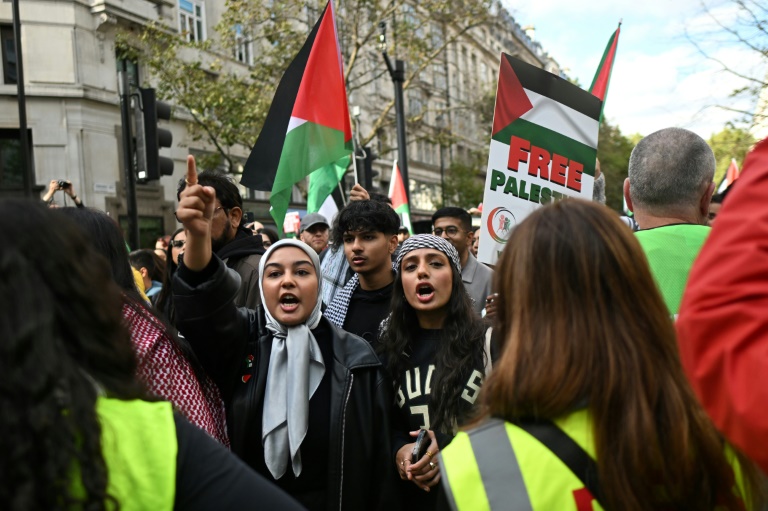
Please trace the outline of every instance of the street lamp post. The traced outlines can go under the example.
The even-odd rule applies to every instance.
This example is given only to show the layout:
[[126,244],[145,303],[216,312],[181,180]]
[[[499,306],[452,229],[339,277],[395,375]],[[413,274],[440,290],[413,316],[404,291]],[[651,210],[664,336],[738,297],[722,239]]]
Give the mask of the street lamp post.
[[410,208],[410,190],[408,174],[407,142],[405,117],[404,113],[403,84],[405,80],[405,64],[403,60],[395,59],[394,67],[387,53],[386,36],[386,23],[382,21],[379,25],[381,32],[379,38],[379,45],[389,73],[394,85],[395,97],[396,122],[398,146],[398,164],[404,185],[409,206]]

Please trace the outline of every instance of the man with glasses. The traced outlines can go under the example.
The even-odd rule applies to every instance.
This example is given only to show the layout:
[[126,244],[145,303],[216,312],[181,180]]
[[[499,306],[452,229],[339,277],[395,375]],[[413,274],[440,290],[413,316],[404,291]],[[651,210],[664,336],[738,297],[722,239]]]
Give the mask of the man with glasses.
[[[265,251],[261,236],[254,236],[252,231],[245,228],[242,199],[236,184],[229,177],[214,171],[203,171],[198,176],[198,183],[203,186],[210,186],[215,190],[216,196],[214,214],[211,225],[211,237],[212,251],[230,268],[234,269],[241,276],[241,286],[234,303],[239,307],[246,307],[254,309],[261,303],[260,299],[258,271],[260,259]],[[180,180],[177,198],[186,186],[185,180]]]
[[442,237],[452,244],[459,253],[462,270],[462,280],[467,291],[474,303],[475,309],[481,315],[487,304],[493,303],[493,296],[491,290],[493,271],[485,265],[479,263],[470,250],[474,240],[474,233],[472,232],[471,217],[468,212],[461,208],[455,207],[446,207],[438,210],[432,215],[433,234]]

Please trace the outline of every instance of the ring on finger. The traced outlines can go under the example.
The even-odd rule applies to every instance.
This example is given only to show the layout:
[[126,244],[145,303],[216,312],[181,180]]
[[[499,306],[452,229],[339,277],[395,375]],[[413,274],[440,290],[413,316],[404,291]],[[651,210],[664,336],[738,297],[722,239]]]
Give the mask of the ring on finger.
[[431,458],[434,456],[434,453],[430,452],[432,451],[427,450],[425,454]]
[[429,465],[431,468],[432,469],[436,468],[437,465],[433,462],[429,462]]
[[184,180],[187,186],[192,186],[192,183],[189,182],[188,179],[185,178]]

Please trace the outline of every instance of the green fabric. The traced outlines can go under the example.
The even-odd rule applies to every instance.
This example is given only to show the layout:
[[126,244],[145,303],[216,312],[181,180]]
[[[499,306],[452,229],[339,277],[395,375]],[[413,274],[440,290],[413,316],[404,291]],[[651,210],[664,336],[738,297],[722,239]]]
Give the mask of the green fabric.
[[681,301],[692,265],[699,253],[710,231],[709,227],[700,225],[686,224],[679,224],[638,231],[636,235],[648,260],[652,273],[669,311],[673,316],[678,314]]
[[324,166],[312,172],[309,176],[309,187],[307,199],[307,213],[317,213],[320,209],[327,198],[331,194],[343,177],[351,160],[350,155],[346,155],[336,162]]
[[[153,403],[137,400],[126,401],[101,397],[96,402],[96,410],[102,431],[102,451],[108,471],[108,485],[107,492],[119,502],[122,511],[132,511],[151,510],[155,511],[172,510],[175,502],[177,442],[172,405],[166,401]],[[85,493],[76,469],[72,493],[79,497]]]
[[291,197],[291,191],[293,186],[319,168],[333,163],[352,152],[352,143],[344,140],[344,132],[330,128],[311,122],[304,122],[287,133],[285,139],[272,190],[270,195],[271,215],[275,221],[278,228],[282,233],[285,218]]

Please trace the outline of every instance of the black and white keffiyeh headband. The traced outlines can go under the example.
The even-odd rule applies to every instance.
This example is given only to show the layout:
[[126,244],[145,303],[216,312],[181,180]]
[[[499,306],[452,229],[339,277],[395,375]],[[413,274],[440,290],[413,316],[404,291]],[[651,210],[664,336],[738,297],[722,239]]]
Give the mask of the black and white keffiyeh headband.
[[403,258],[411,251],[425,248],[434,249],[444,253],[452,263],[458,272],[461,273],[461,267],[459,255],[454,246],[441,237],[430,234],[419,234],[410,237],[402,244],[395,263],[396,270],[400,272]]

